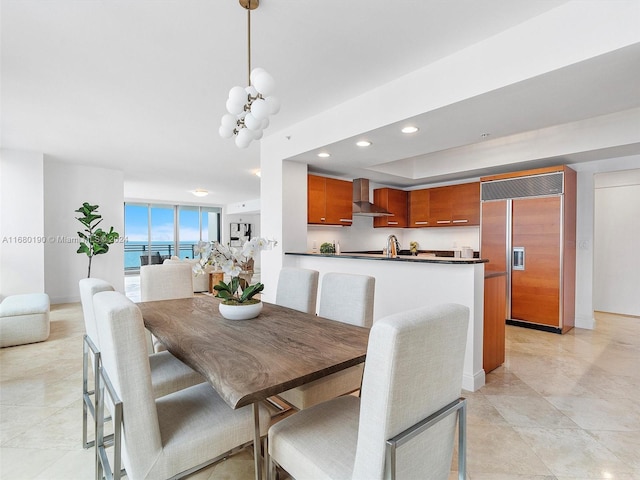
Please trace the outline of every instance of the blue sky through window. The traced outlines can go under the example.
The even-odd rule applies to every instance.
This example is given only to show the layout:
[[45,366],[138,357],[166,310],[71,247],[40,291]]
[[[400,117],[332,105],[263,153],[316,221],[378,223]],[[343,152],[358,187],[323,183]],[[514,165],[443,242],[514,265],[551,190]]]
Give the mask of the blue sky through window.
[[125,236],[129,242],[147,242],[148,238],[148,206],[132,205],[125,205]]

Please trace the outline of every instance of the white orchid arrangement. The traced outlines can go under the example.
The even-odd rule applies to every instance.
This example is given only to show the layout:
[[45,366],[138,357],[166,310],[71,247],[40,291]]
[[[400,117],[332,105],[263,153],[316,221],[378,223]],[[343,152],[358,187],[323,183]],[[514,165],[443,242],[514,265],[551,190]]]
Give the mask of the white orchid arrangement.
[[192,268],[196,274],[203,274],[209,265],[219,269],[231,277],[230,283],[226,283],[222,281],[215,285],[216,297],[223,299],[225,304],[255,303],[259,301],[252,297],[264,289],[262,282],[250,285],[246,282],[241,282],[240,275],[243,271],[249,270],[253,259],[259,251],[270,249],[277,245],[277,241],[258,237],[254,237],[246,242],[242,247],[230,247],[217,242],[199,242],[195,250],[200,256],[200,261]]

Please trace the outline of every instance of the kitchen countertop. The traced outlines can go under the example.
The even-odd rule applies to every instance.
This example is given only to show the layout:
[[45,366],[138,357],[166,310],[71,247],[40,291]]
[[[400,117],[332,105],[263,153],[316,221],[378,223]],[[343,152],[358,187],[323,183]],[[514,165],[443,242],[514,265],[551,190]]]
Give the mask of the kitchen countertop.
[[320,257],[354,259],[377,260],[385,261],[402,262],[427,263],[448,264],[475,264],[488,262],[488,259],[472,258],[460,258],[448,256],[436,256],[431,253],[420,253],[416,256],[412,255],[400,255],[395,258],[391,258],[382,253],[360,252],[346,252],[339,254],[327,254],[303,252],[285,252],[285,255],[294,255]]

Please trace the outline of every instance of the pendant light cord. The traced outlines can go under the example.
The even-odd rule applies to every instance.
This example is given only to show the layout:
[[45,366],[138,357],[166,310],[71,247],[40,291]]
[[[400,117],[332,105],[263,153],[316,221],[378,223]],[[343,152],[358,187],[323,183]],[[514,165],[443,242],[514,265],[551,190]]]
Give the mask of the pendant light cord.
[[247,11],[247,20],[248,42],[248,78],[247,85],[251,85],[250,77],[251,69],[251,20],[250,16],[251,8],[251,0],[249,0]]

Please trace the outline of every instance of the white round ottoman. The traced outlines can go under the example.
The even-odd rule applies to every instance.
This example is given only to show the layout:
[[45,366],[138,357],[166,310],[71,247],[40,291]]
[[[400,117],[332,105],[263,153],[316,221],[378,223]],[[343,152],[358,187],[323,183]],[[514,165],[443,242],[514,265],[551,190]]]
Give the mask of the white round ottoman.
[[49,337],[50,329],[50,321],[49,317],[50,307],[50,301],[47,294],[26,294],[10,296],[4,299],[0,305],[0,347],[4,347],[44,341]]

